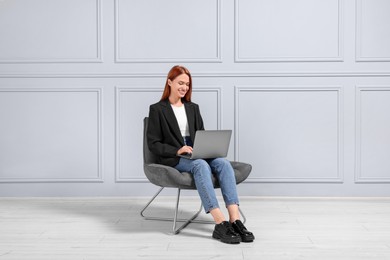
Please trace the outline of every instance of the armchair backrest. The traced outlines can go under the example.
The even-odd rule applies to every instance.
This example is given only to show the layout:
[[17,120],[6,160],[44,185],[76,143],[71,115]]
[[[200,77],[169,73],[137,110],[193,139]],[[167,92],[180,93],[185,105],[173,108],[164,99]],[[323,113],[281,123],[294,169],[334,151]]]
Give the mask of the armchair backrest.
[[156,163],[156,157],[149,149],[147,142],[147,135],[148,121],[148,117],[145,117],[144,120],[144,127],[143,144],[143,154],[144,164],[149,164]]

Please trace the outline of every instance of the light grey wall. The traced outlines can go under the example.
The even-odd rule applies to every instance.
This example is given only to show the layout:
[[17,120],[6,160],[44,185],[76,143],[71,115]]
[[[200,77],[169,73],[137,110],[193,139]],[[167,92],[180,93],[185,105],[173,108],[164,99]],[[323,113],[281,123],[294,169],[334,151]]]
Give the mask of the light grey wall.
[[194,101],[200,104],[206,127],[210,129],[228,128],[235,130],[228,159],[249,162],[254,166],[249,180],[239,186],[240,195],[341,196],[390,196],[390,35],[390,0],[187,0],[1,0],[0,5],[0,196],[119,196],[151,194],[157,189],[145,179],[142,168],[142,120],[148,113],[149,104],[159,101],[168,70],[175,64],[183,64],[192,71],[194,79]]

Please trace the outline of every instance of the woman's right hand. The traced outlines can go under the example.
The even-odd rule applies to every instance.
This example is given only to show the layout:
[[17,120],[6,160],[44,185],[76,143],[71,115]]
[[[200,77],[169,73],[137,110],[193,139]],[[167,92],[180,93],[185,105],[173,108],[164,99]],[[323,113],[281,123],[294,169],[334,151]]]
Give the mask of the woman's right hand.
[[178,150],[177,153],[178,155],[185,154],[191,154],[193,149],[191,146],[184,146]]

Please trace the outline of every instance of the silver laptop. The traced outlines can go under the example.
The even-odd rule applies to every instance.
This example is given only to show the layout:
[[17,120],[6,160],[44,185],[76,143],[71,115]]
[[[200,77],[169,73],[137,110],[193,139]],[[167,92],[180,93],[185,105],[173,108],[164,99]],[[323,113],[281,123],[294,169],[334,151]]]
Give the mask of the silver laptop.
[[232,131],[233,130],[200,130],[196,132],[195,137],[192,154],[184,154],[179,156],[189,159],[206,159],[211,158],[226,157],[228,152]]

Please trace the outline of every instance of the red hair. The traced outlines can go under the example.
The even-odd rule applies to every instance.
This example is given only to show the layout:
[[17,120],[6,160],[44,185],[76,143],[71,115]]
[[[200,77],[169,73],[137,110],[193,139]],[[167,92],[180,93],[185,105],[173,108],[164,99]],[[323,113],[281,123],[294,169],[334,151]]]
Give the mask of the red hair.
[[180,75],[185,74],[189,77],[189,88],[187,92],[184,97],[185,101],[189,102],[191,101],[192,89],[192,78],[190,73],[188,69],[183,66],[177,65],[173,67],[172,67],[167,76],[167,77],[164,90],[161,99],[162,100],[168,99],[170,95],[171,91],[171,89],[168,83],[168,80],[174,81],[173,80]]

